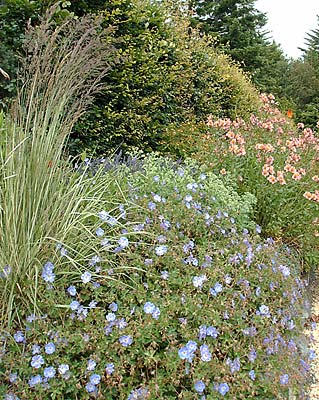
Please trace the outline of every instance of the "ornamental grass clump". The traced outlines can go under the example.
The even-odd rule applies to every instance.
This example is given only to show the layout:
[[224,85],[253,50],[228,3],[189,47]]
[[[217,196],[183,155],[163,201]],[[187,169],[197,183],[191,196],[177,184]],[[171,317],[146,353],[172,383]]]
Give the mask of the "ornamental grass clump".
[[[26,318],[25,327],[12,329],[9,335],[1,337],[3,371],[0,381],[0,393],[21,399],[67,398],[82,399],[100,398],[125,400],[142,399],[286,399],[291,395],[302,399],[309,375],[309,366],[314,357],[302,335],[305,302],[304,283],[299,277],[300,267],[297,257],[286,246],[278,246],[272,238],[261,239],[259,227],[249,221],[253,198],[236,195],[232,188],[224,186],[217,177],[192,162],[176,165],[167,159],[146,158],[143,171],[132,173],[128,167],[119,168],[116,174],[119,183],[117,196],[126,196],[127,204],[117,209],[105,208],[96,213],[94,228],[95,246],[107,252],[107,256],[88,264],[84,272],[69,274],[73,267],[65,265],[58,279],[47,282],[65,257],[43,262],[42,275],[39,281],[42,315],[31,315]],[[112,283],[103,277],[117,275],[115,268],[135,267]],[[242,214],[238,213],[238,203],[242,206]],[[112,229],[112,237],[108,232],[110,225]]]
[[36,309],[41,266],[50,248],[50,240],[62,241],[80,220],[86,198],[91,190],[88,184],[83,183],[84,178],[75,179],[63,156],[64,148],[74,124],[90,103],[93,95],[101,89],[101,82],[113,63],[115,54],[107,30],[101,31],[100,20],[93,17],[86,17],[79,19],[66,18],[59,26],[55,22],[55,12],[56,8],[52,8],[38,27],[28,27],[25,44],[26,57],[21,63],[18,94],[9,114],[5,118],[2,129],[0,176],[0,266],[7,269],[5,279],[0,279],[1,297],[1,325],[10,324],[13,318],[23,315],[25,309]]

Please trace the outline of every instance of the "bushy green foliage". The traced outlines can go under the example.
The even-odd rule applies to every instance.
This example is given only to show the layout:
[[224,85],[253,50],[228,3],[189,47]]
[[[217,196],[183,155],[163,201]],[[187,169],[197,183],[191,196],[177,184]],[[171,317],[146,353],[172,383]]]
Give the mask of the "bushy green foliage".
[[10,96],[12,92],[16,92],[16,74],[18,59],[18,52],[21,51],[22,43],[24,34],[28,20],[37,18],[37,3],[24,0],[19,1],[5,1],[0,8],[0,55],[1,63],[0,67],[4,69],[8,73],[12,80],[6,81],[2,76],[0,79],[0,106],[4,99]]
[[[42,314],[32,315],[27,318],[26,326],[1,336],[4,371],[1,376],[0,393],[13,393],[21,399],[67,398],[148,399],[195,399],[205,395],[207,399],[233,398],[240,399],[286,399],[289,394],[302,395],[312,354],[301,345],[305,344],[299,335],[302,329],[303,309],[303,284],[297,275],[298,262],[287,249],[277,247],[271,239],[264,241],[253,231],[244,230],[236,221],[248,222],[253,198],[248,196],[240,198],[233,190],[224,186],[218,178],[193,163],[175,164],[165,159],[145,159],[143,170],[133,174],[125,166],[109,174],[119,185],[112,197],[128,200],[115,209],[114,204],[102,209],[83,226],[91,235],[89,244],[96,252],[89,262],[77,270],[70,261],[77,257],[73,250],[66,254],[63,242],[60,247],[61,254],[44,265],[39,282]],[[65,238],[73,243],[75,248],[77,237]],[[237,212],[241,202],[241,217]],[[9,272],[1,279],[9,279]]]
[[69,1],[45,0],[30,1],[28,0],[5,0],[1,2],[0,11],[0,67],[4,69],[10,76],[10,80],[5,80],[0,74],[0,107],[6,107],[8,102],[16,95],[17,87],[17,72],[20,57],[24,57],[26,54],[23,48],[23,44],[25,40],[25,33],[28,24],[32,26],[39,24],[41,16],[43,16],[50,5],[56,4],[54,19],[60,21],[69,14],[65,8],[68,5]]

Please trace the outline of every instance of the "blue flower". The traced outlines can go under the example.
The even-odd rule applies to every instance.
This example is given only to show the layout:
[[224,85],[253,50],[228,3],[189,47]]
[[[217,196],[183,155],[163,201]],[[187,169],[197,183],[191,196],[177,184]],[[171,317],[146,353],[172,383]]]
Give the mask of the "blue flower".
[[89,306],[88,304],[89,309],[93,309],[96,308],[96,307],[98,303],[96,301],[92,300],[89,304]]
[[108,212],[107,214],[107,212],[103,210],[104,211],[99,212],[98,214],[100,219],[105,222],[106,221],[108,220],[110,216]]
[[209,347],[206,345],[204,344],[200,346],[201,360],[205,362],[211,361],[212,357],[212,356],[210,352]]
[[96,392],[97,389],[95,385],[90,382],[88,382],[85,387],[88,393],[91,393]]
[[118,223],[117,219],[111,216],[110,216],[108,220],[106,221],[110,226],[114,226]]
[[45,353],[48,354],[53,354],[55,351],[55,344],[52,342],[51,342],[45,345]]
[[30,388],[37,386],[35,385],[41,384],[43,380],[41,375],[37,375],[35,376],[31,376],[31,377],[28,382],[29,387],[32,387]]
[[105,247],[109,245],[110,243],[109,239],[107,238],[103,238],[105,239],[102,239],[100,243],[101,245],[101,246]]
[[145,303],[143,308],[145,313],[148,314],[152,314],[154,311],[156,307],[153,303],[149,302],[147,302]]
[[106,366],[105,371],[107,375],[111,375],[114,372],[115,368],[113,363],[110,363],[106,364]]
[[4,400],[20,400],[20,398],[13,393],[11,392],[6,394],[5,395],[3,399]]
[[89,262],[89,266],[93,266],[97,264],[97,263],[101,261],[100,257],[98,255],[94,255]]
[[259,310],[255,313],[258,315],[269,317],[270,316],[269,307],[265,305],[261,305],[259,308]]
[[185,346],[181,348],[178,351],[178,355],[181,360],[185,360],[189,358],[192,353],[192,351],[187,347]]
[[18,343],[23,343],[25,341],[25,337],[22,331],[20,331],[20,330],[16,332],[13,337],[14,337],[14,340]]
[[157,307],[155,307],[154,311],[152,313],[152,317],[157,320],[158,320],[158,319],[160,315],[160,309]]
[[154,201],[157,202],[161,202],[162,200],[161,196],[157,194],[156,193],[153,197]]
[[104,235],[105,231],[101,228],[99,228],[101,227],[97,228],[95,232],[97,237],[102,237]]
[[202,393],[204,392],[206,386],[204,382],[201,380],[199,380],[195,382],[194,387],[195,391],[201,394]]
[[45,368],[43,373],[45,378],[50,379],[54,377],[56,373],[56,371],[54,367],[50,366],[50,367]]
[[256,378],[254,370],[251,370],[249,373],[249,377],[253,380],[255,380],[255,376]]
[[288,374],[284,374],[280,376],[280,384],[282,385],[284,385],[288,384],[289,380],[289,376]]
[[229,385],[226,383],[223,383],[219,384],[218,388],[218,392],[223,396],[224,396],[228,393],[229,389]]
[[0,278],[7,278],[10,274],[12,272],[12,268],[8,265],[5,265],[3,268],[2,272],[0,274]]
[[80,306],[80,303],[77,301],[75,300],[71,302],[70,305],[70,309],[73,311],[77,310]]
[[195,246],[195,244],[191,239],[188,244],[183,245],[183,250],[186,254],[192,250]]
[[156,204],[154,202],[150,201],[149,203],[148,201],[148,208],[152,211],[156,209]]
[[32,367],[37,369],[41,367],[44,363],[44,357],[43,359],[42,355],[36,355],[32,357],[31,361],[31,365]]
[[120,344],[125,347],[127,347],[131,345],[133,341],[132,337],[128,335],[124,335],[119,338],[119,340]]
[[193,286],[197,288],[202,288],[203,283],[207,280],[206,274],[205,276],[204,274],[200,276],[195,276],[192,281],[193,282]]
[[94,385],[98,385],[100,383],[101,377],[99,374],[94,374],[92,375],[91,375],[89,379],[90,380],[90,384],[91,383]]
[[54,267],[54,266],[51,262],[47,262],[44,266],[42,272],[42,277],[45,282],[49,283],[53,283],[55,279],[55,274],[53,273]]
[[127,237],[121,237],[118,241],[119,246],[124,249],[126,247],[129,245],[129,241]]
[[196,342],[191,340],[190,342],[189,340],[186,344],[186,348],[191,352],[195,352],[196,351],[198,346]]
[[167,280],[169,276],[169,274],[167,270],[163,270],[165,271],[161,271],[161,277],[163,280]]
[[129,395],[127,399],[128,400],[145,400],[149,398],[149,394],[150,394],[148,389],[146,388],[137,388],[139,389],[134,389]]
[[106,316],[106,320],[109,322],[115,321],[116,317],[117,316],[113,313],[108,313]]
[[75,296],[77,292],[75,286],[72,285],[68,287],[67,291],[70,296]]
[[9,378],[10,383],[12,383],[16,382],[18,378],[18,374],[16,373],[10,373]]
[[93,371],[95,369],[96,365],[96,361],[92,359],[89,359],[87,365],[87,370],[89,371]]
[[60,253],[62,257],[67,255],[68,254],[68,250],[66,248],[62,247],[61,246]]
[[254,362],[255,361],[257,357],[257,353],[255,349],[253,348],[250,352],[248,356],[248,358],[250,362]]
[[316,352],[314,350],[310,350],[309,352],[308,359],[310,361],[312,361],[316,359]]
[[288,267],[284,265],[279,265],[278,268],[281,272],[285,278],[289,276],[290,276],[290,271],[289,267]]
[[232,374],[233,373],[240,370],[240,361],[238,357],[233,360],[235,361],[233,361],[229,358],[227,359],[226,364],[230,366],[230,370]]
[[117,303],[113,302],[109,305],[109,309],[114,312],[116,312],[118,310],[118,306]]
[[66,374],[69,370],[69,365],[67,364],[60,364],[58,367],[58,372],[62,375]]
[[81,276],[81,279],[83,283],[87,283],[90,282],[92,276],[90,272],[89,271],[85,271]]
[[217,338],[219,334],[218,330],[214,327],[212,326],[208,326],[210,327],[207,327],[206,331],[206,335],[212,337],[216,339]]
[[124,318],[120,318],[122,319],[118,319],[116,322],[117,327],[121,330],[122,329],[124,329],[127,325],[127,323]]
[[165,219],[162,223],[161,221],[160,227],[165,230],[168,230],[171,226],[170,222],[166,220]]
[[205,325],[201,325],[199,328],[199,340],[204,340],[206,338],[207,334],[207,326]]
[[155,250],[156,255],[161,256],[162,256],[167,252],[168,248],[166,245],[159,245],[161,246],[157,246],[156,245]]
[[222,292],[223,288],[221,284],[220,283],[216,283],[214,287],[215,288],[210,288],[209,292],[210,292],[211,295],[215,297],[218,293]]

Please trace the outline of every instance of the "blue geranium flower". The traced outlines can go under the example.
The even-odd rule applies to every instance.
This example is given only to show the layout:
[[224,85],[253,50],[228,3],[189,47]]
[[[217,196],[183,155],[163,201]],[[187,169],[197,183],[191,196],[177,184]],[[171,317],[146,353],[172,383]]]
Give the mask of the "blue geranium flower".
[[157,246],[156,245],[155,250],[156,255],[161,256],[162,256],[167,252],[168,248],[166,245],[159,245],[161,246]]
[[45,345],[45,353],[50,355],[51,353],[52,355],[55,351],[55,344],[52,342],[51,342]]
[[97,385],[99,384],[101,380],[101,376],[98,374],[95,374],[91,375],[89,379],[90,381],[90,383],[94,384],[92,385]]
[[284,374],[280,376],[280,384],[283,385],[287,385],[289,381],[289,376],[288,374]]
[[56,373],[56,371],[54,367],[50,366],[50,367],[45,368],[43,374],[45,378],[50,379],[54,377]]
[[119,338],[119,340],[120,344],[125,347],[127,347],[131,345],[133,341],[132,337],[129,335],[124,335]]
[[37,385],[42,383],[43,379],[41,375],[37,375],[35,376],[31,376],[31,377],[28,382],[29,387],[31,387],[31,388],[36,386]]
[[96,365],[97,364],[95,360],[91,359],[89,359],[87,365],[87,370],[89,371],[93,371],[95,369]]
[[83,283],[87,283],[90,282],[92,275],[89,271],[85,271],[81,276],[81,279]]
[[20,331],[18,331],[13,335],[14,339],[17,343],[21,343],[25,342],[25,337],[22,331],[18,330]]
[[201,394],[202,393],[204,392],[206,386],[204,382],[201,380],[199,380],[195,382],[194,387],[195,391]]
[[105,371],[107,375],[111,375],[114,372],[115,368],[113,363],[110,363],[106,364],[106,366]]
[[31,361],[31,365],[32,367],[37,369],[41,367],[44,363],[45,362],[43,356],[41,355],[36,355],[32,357]]
[[226,383],[222,383],[220,384],[219,384],[218,388],[218,392],[223,396],[224,396],[228,393],[229,389],[230,389],[228,384]]
[[209,347],[206,345],[204,344],[200,346],[200,348],[201,360],[205,362],[211,361],[212,357],[212,356],[210,352]]

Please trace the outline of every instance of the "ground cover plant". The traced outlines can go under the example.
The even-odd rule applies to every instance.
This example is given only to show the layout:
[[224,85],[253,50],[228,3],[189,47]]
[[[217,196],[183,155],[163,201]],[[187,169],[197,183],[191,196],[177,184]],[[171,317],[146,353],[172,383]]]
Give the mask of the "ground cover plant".
[[[8,399],[52,398],[79,399],[99,398],[116,399],[172,399],[267,398],[286,399],[289,393],[302,394],[313,353],[308,351],[300,334],[303,324],[304,297],[303,283],[299,277],[298,261],[288,248],[277,246],[271,238],[264,240],[259,236],[260,228],[250,221],[250,216],[255,199],[252,195],[240,196],[231,188],[225,186],[217,176],[193,163],[175,164],[169,159],[152,157],[145,160],[141,170],[133,173],[125,166],[109,172],[119,182],[114,197],[126,202],[100,209],[86,228],[91,230],[92,258],[77,271],[74,267],[76,249],[67,253],[63,251],[44,263],[38,285],[41,314],[27,316],[25,324],[1,336],[1,358],[2,366],[0,391]],[[66,239],[58,248],[72,248]],[[8,278],[4,269],[2,280]],[[75,244],[76,238],[68,239]]]
[[302,124],[295,125],[278,110],[273,95],[262,95],[263,104],[258,113],[252,114],[249,119],[216,119],[209,117],[206,125],[186,125],[181,129],[174,132],[170,131],[167,140],[171,142],[170,149],[175,150],[179,156],[184,156],[190,153],[193,158],[208,165],[227,180],[232,180],[240,193],[248,192],[254,194],[257,199],[254,217],[255,221],[263,227],[266,234],[283,240],[299,249],[303,256],[308,266],[314,265],[318,259],[318,176],[319,172],[318,161],[319,140],[316,132]]

